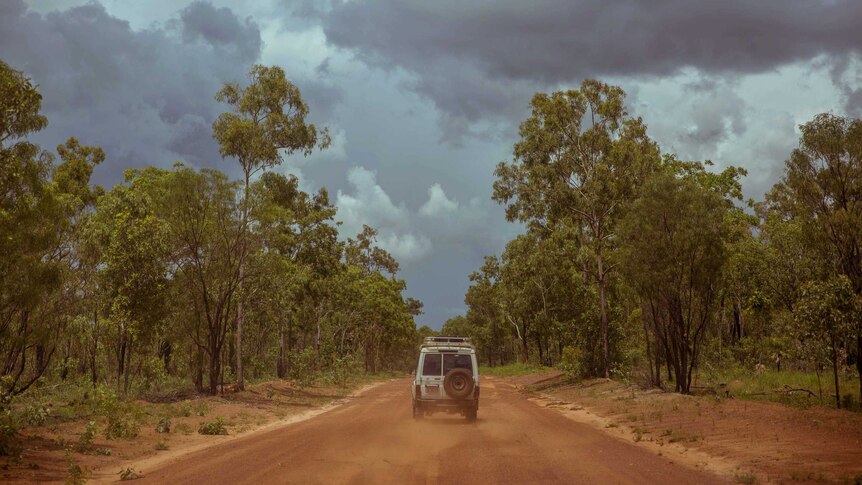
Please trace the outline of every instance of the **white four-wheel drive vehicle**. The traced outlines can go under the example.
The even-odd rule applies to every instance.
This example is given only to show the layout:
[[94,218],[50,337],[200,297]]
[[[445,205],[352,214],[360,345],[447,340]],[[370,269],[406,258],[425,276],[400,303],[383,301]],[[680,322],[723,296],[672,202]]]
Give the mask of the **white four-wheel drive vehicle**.
[[475,349],[468,337],[426,337],[420,348],[420,353],[412,387],[413,401],[413,417],[418,419],[425,415],[429,415],[436,411],[445,411],[449,413],[460,413],[471,421],[476,420],[479,400],[479,375]]

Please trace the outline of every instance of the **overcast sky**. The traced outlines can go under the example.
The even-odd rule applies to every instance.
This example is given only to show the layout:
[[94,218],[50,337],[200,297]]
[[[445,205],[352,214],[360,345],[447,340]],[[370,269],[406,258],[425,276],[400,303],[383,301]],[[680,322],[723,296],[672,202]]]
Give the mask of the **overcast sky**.
[[798,126],[820,111],[862,117],[862,2],[855,0],[586,1],[390,0],[316,1],[264,0],[255,2],[154,0],[150,1],[0,0],[0,59],[26,72],[39,84],[50,126],[35,139],[50,149],[70,136],[105,147],[107,159],[95,176],[104,186],[120,182],[124,168],[152,165],[168,167],[177,159],[196,166],[213,166],[237,176],[236,163],[219,158],[210,123],[223,109],[212,97],[224,81],[242,81],[252,63],[280,64],[306,97],[315,123],[328,126],[334,137],[332,148],[305,159],[296,156],[277,169],[300,177],[306,191],[326,186],[338,207],[343,236],[352,236],[368,223],[381,231],[380,244],[399,258],[410,295],[425,302],[425,313],[418,321],[438,329],[445,319],[463,312],[468,274],[479,266],[484,255],[497,253],[521,228],[505,222],[502,208],[490,200],[494,165],[510,156],[518,124],[526,115],[533,92],[576,87],[583,78],[596,78],[625,88],[630,113],[643,117],[663,150],[687,159],[712,159],[718,167],[737,164],[750,172],[744,183],[746,196],[757,199],[780,177],[784,161],[797,142]]

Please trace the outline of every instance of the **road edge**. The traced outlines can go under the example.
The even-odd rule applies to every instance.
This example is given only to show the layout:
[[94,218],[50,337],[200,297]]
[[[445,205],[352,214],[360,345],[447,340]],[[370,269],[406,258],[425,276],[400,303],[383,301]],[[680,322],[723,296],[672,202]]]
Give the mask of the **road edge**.
[[[397,379],[385,379],[361,386],[345,396],[321,406],[304,411],[300,413],[266,423],[258,427],[232,435],[222,436],[213,436],[214,440],[195,444],[182,448],[163,453],[152,455],[146,455],[136,459],[132,459],[110,465],[111,469],[125,470],[132,466],[137,473],[145,476],[147,472],[158,469],[193,453],[221,444],[245,439],[263,433],[287,427],[313,418],[342,406],[372,389]],[[99,484],[114,483],[119,481],[118,472],[109,471],[107,467],[93,472],[87,483]]]

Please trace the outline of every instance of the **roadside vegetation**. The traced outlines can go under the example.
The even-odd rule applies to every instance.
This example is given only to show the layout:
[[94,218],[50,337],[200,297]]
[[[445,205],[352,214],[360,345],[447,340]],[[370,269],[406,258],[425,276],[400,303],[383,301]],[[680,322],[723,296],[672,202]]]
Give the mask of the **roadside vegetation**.
[[642,119],[626,111],[625,93],[618,87],[587,79],[579,89],[534,95],[531,115],[522,122],[511,160],[498,164],[493,198],[505,207],[507,219],[525,225],[526,231],[509,242],[501,254],[489,256],[470,277],[466,313],[446,321],[442,333],[473,336],[485,366],[556,366],[574,379],[611,378],[682,393],[707,393],[858,410],[862,385],[862,257],[862,121],[822,113],[800,127],[799,146],[788,153],[784,172],[778,183],[758,201],[742,199],[744,169],[701,161],[687,161],[665,152],[652,140]]
[[[178,433],[224,434],[232,429],[230,417],[209,416],[207,423],[189,422],[190,417],[206,417],[211,402],[202,396],[261,395],[262,402],[303,406],[335,400],[364,379],[394,369],[405,371],[413,361],[419,336],[413,318],[421,312],[422,302],[404,297],[405,282],[397,276],[399,263],[376,244],[376,230],[367,226],[353,238],[338,238],[338,215],[325,188],[313,194],[302,191],[296,178],[273,169],[286,157],[306,156],[329,145],[328,132],[306,121],[310,109],[279,67],[253,66],[246,85],[228,84],[215,96],[226,108],[213,125],[213,135],[227,164],[236,164],[239,181],[214,168],[195,168],[178,163],[126,170],[124,182],[112,187],[95,186],[90,180],[96,166],[112,164],[111,154],[72,138],[52,151],[36,145],[29,139],[50,121],[40,114],[41,94],[25,74],[0,61],[0,366],[0,454],[21,461],[23,431],[41,433],[46,441],[68,423],[74,423],[76,438],[54,437],[71,452],[70,475],[78,476],[74,454],[110,453],[97,440],[129,440],[158,427],[165,436]],[[170,439],[147,444],[149,450],[169,447]]]

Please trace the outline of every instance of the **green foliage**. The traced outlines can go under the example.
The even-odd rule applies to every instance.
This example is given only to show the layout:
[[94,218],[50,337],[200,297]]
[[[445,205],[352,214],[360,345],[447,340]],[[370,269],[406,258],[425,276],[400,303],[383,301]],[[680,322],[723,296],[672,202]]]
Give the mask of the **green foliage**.
[[564,348],[559,366],[568,376],[576,379],[584,376],[583,359],[581,351],[576,347],[568,346]]
[[125,416],[112,415],[108,417],[108,422],[105,431],[105,437],[108,439],[123,438],[128,439],[132,439],[137,437],[139,430],[139,426],[135,419]]
[[169,433],[171,428],[171,421],[169,417],[164,416],[159,418],[159,421],[156,427],[156,433]]
[[97,433],[97,427],[95,421],[89,421],[85,427],[84,431],[81,434],[75,447],[75,450],[80,453],[88,453],[94,451],[93,442]]
[[198,433],[204,435],[228,435],[228,431],[222,418],[220,417],[216,417],[215,421],[201,423],[198,430]]
[[12,411],[12,405],[13,397],[10,392],[6,391],[6,385],[0,388],[0,456],[17,456],[22,450],[18,437],[18,423],[13,416]]
[[66,456],[67,466],[67,473],[65,481],[66,485],[82,485],[86,483],[90,474],[86,468],[82,467],[73,460],[71,453],[67,452]]

